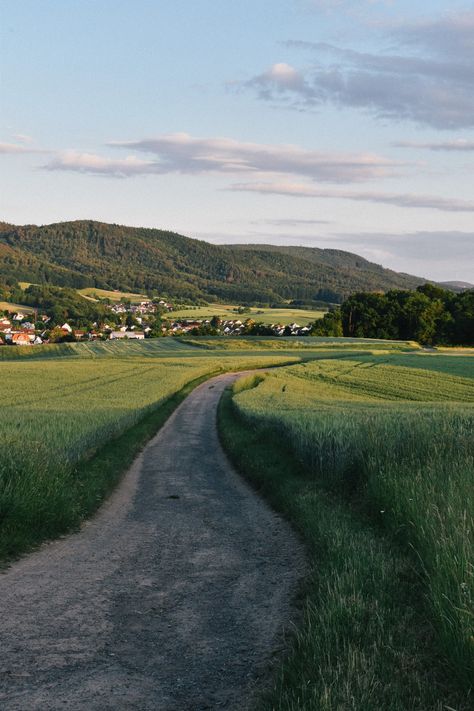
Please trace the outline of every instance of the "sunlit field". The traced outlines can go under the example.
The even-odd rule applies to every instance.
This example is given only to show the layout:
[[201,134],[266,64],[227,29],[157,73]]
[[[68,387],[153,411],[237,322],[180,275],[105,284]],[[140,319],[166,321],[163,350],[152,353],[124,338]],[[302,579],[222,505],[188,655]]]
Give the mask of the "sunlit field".
[[114,439],[133,426],[193,380],[226,370],[255,368],[298,360],[284,354],[224,353],[218,356],[171,339],[157,339],[146,342],[73,344],[55,344],[50,346],[26,348],[4,347],[0,349],[0,393],[0,429],[2,448],[0,463],[0,558],[22,548],[24,539],[54,536],[79,521],[92,506],[88,493],[76,470],[77,466],[109,442],[111,456],[114,448]]
[[[376,542],[369,543],[366,533],[355,546],[357,522],[347,525],[347,516],[371,522],[375,532],[382,530],[395,547],[406,555],[420,585],[420,598],[427,607],[426,623],[435,629],[435,644],[448,661],[461,686],[468,690],[474,674],[474,358],[440,355],[396,354],[388,355],[362,355],[341,359],[321,359],[241,380],[234,387],[233,409],[250,430],[268,432],[275,442],[283,442],[307,474],[295,489],[294,503],[282,506],[298,526],[314,535],[312,516],[324,520],[324,511],[318,509],[327,495],[335,508],[325,521],[331,536],[324,548],[332,563],[344,555],[345,592],[338,591],[342,567],[332,581],[328,578],[317,608],[309,608],[307,624],[299,636],[296,669],[305,655],[316,655],[322,667],[313,688],[303,689],[302,672],[289,667],[276,692],[282,709],[346,708],[343,684],[349,684],[360,705],[353,708],[369,707],[375,697],[362,688],[370,674],[381,674],[381,659],[387,664],[386,638],[395,633],[396,620],[389,621],[396,602],[378,600],[379,611],[373,610],[367,619],[367,644],[361,657],[359,641],[350,641],[355,621],[347,626],[347,643],[338,662],[330,657],[334,650],[342,594],[350,610],[350,589],[363,600],[368,575],[377,574],[367,555],[375,556]],[[332,641],[324,651],[318,629],[329,626]],[[381,583],[389,573],[389,564],[381,560],[378,565]],[[266,472],[265,486],[272,492],[271,470]],[[399,708],[409,708],[402,703],[404,681],[400,686]],[[328,694],[327,705],[321,702],[324,684]],[[307,707],[296,703],[297,694],[307,701]],[[347,664],[338,676],[336,664]],[[368,623],[371,615],[377,615],[377,624]],[[422,703],[413,708],[437,708]],[[343,501],[349,512],[340,514]],[[400,580],[399,596],[403,596],[403,584]],[[379,684],[390,684],[389,675]],[[353,612],[357,620],[357,602]]]
[[128,300],[133,303],[138,303],[143,300],[150,298],[145,295],[131,292],[124,292],[117,290],[106,290],[94,287],[87,287],[82,289],[77,289],[78,293],[86,297],[97,299],[108,299],[113,302],[119,302],[123,300]]
[[241,320],[242,322],[249,318],[257,322],[262,322],[266,324],[278,324],[287,325],[291,323],[296,323],[301,326],[305,326],[309,323],[322,317],[326,311],[319,309],[269,308],[261,308],[253,307],[247,312],[238,314],[238,305],[220,304],[210,304],[206,306],[179,309],[170,313],[170,318],[199,319],[210,319],[214,316],[229,320]]
[[416,343],[322,338],[165,338],[136,342],[67,343],[28,348],[0,347],[0,431],[3,448],[0,463],[0,560],[74,528],[96,509],[141,447],[195,383],[221,371],[262,369],[236,382],[230,406],[235,421],[226,445],[232,455],[232,438],[240,426],[236,462],[244,458],[255,483],[301,532],[313,561],[308,580],[308,601],[295,643],[264,708],[281,710],[358,708],[469,709],[469,687],[473,666],[473,584],[474,358],[470,356],[426,353]]

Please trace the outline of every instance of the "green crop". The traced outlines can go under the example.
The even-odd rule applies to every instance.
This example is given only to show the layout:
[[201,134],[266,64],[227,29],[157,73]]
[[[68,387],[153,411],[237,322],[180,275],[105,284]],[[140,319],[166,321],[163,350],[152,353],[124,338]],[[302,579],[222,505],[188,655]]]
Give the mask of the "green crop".
[[[469,686],[474,675],[474,381],[474,358],[465,357],[462,363],[453,356],[425,356],[396,355],[392,358],[361,357],[349,359],[319,360],[282,369],[267,375],[262,381],[236,393],[234,403],[241,416],[253,425],[270,429],[278,439],[286,441],[311,478],[318,479],[327,490],[357,502],[368,515],[410,551],[421,576],[440,644],[460,678]],[[465,377],[447,373],[451,362],[455,373],[463,373]]]

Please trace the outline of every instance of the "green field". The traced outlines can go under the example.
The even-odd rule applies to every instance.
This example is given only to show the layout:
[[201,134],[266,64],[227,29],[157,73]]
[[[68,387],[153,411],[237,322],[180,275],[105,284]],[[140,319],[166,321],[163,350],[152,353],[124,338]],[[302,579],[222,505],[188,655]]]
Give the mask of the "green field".
[[55,344],[28,349],[0,347],[0,434],[3,447],[0,462],[0,558],[4,561],[41,541],[71,530],[96,509],[141,447],[195,383],[219,371],[284,366],[239,380],[232,399],[228,396],[221,436],[236,464],[299,531],[308,549],[309,569],[302,593],[303,612],[290,650],[261,706],[284,711],[358,709],[469,710],[474,653],[473,487],[474,356],[425,353],[415,343],[354,339],[166,338],[137,342],[100,342]]
[[[273,709],[341,709],[470,708],[474,670],[474,357],[398,353],[315,360],[238,381],[223,436],[232,457],[301,532],[312,555],[304,623],[264,708]],[[439,660],[444,658],[450,666],[449,673]],[[281,467],[285,455],[291,458]]]
[[[227,351],[217,355],[170,338],[140,342],[110,342],[58,344],[28,349],[0,347],[0,429],[2,448],[0,463],[0,559],[18,552],[42,538],[54,536],[76,524],[99,503],[100,494],[92,493],[77,474],[77,465],[91,457],[108,442],[119,436],[161,405],[191,381],[221,371],[265,366],[298,360],[298,355],[254,351],[234,353]],[[96,488],[105,493],[108,485],[104,482]]]
[[[341,352],[343,339],[329,343],[321,339],[303,339],[304,347],[298,347],[298,339],[219,339],[189,342],[169,337],[138,342],[108,341],[54,344],[30,348],[0,347],[0,432],[4,451],[0,461],[0,558],[10,555],[45,537],[51,537],[74,525],[97,505],[99,499],[91,500],[89,489],[74,473],[78,464],[93,457],[98,448],[127,430],[190,382],[217,371],[260,367],[317,358],[342,357],[347,353]],[[371,352],[385,353],[401,345],[381,342],[371,344]],[[353,348],[362,348],[363,342],[352,343]],[[100,491],[108,490],[104,483]]]
[[249,312],[241,314],[237,313],[238,305],[220,304],[211,304],[207,306],[192,307],[176,310],[171,313],[172,318],[180,319],[183,318],[192,320],[197,319],[211,319],[214,315],[226,320],[241,320],[243,323],[248,317],[257,322],[262,322],[266,324],[278,324],[287,325],[292,323],[296,323],[301,326],[305,326],[309,323],[322,317],[326,311],[320,310],[311,310],[284,308],[268,308],[262,309],[252,307]]
[[116,290],[106,290],[93,287],[87,287],[82,289],[77,290],[79,294],[86,297],[96,299],[108,299],[113,302],[119,302],[123,300],[129,300],[133,303],[137,303],[148,299],[147,295],[128,292],[123,292]]
[[34,309],[30,307],[19,304],[4,301],[0,301],[0,312],[7,311],[14,312],[33,313]]

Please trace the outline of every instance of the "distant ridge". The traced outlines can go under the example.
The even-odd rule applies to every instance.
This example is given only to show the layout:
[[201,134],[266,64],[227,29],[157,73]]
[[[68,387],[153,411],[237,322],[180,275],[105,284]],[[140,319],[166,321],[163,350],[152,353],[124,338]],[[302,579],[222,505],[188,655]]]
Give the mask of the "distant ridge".
[[462,291],[472,289],[474,288],[474,285],[470,283],[462,281],[446,281],[438,283],[443,287],[455,291]]
[[276,303],[287,300],[339,302],[356,291],[384,291],[395,288],[412,289],[428,280],[388,270],[357,255],[340,250],[270,245],[216,245],[168,231],[123,226],[92,221],[74,221],[41,226],[30,225],[20,226],[0,223],[0,281],[28,281],[80,288],[89,286],[145,293],[158,292],[174,298],[216,300],[243,303],[261,302]]

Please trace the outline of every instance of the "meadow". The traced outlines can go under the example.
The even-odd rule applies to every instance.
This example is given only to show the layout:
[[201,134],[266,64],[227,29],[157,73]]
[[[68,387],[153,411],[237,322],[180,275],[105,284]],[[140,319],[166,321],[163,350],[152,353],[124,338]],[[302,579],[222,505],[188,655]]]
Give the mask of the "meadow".
[[393,709],[453,709],[467,711],[472,704],[474,570],[473,566],[474,358],[463,350],[454,355],[426,353],[416,343],[357,339],[163,338],[136,342],[63,343],[31,348],[0,347],[0,431],[3,450],[0,460],[0,560],[4,562],[44,540],[74,529],[98,507],[140,450],[194,385],[216,373],[233,370],[262,369],[258,374],[241,378],[222,402],[220,424],[223,443],[238,467],[298,529],[308,549],[309,571],[301,592],[302,616],[289,651],[261,708],[286,710]]
[[[217,372],[275,365],[328,356],[328,347],[335,358],[342,346],[322,339],[303,339],[304,348],[294,339],[211,339],[207,341],[161,338],[143,341],[105,341],[53,344],[36,347],[0,347],[0,432],[2,444],[0,463],[0,560],[15,555],[42,540],[53,537],[75,526],[96,508],[118,479],[126,464],[139,449],[132,432],[138,426],[139,438],[153,435],[153,422],[159,427],[172,399],[176,403],[189,384]],[[381,353],[393,347],[411,349],[410,345],[390,344],[380,341],[370,347]],[[116,456],[120,442],[128,442],[128,451]],[[139,423],[150,417],[150,428],[140,429]],[[101,467],[91,467],[102,453]],[[360,341],[351,346],[364,347]]]
[[127,300],[134,304],[148,299],[147,295],[131,292],[124,292],[117,290],[107,290],[94,287],[85,287],[87,288],[77,289],[78,293],[85,297],[97,300],[100,299],[108,299],[112,302],[119,302],[123,300]]
[[[75,526],[95,509],[117,479],[117,473],[104,466],[91,477],[88,466],[100,452],[113,461],[119,474],[123,468],[114,453],[122,436],[148,417],[160,412],[164,405],[190,384],[218,372],[286,363],[299,359],[285,354],[235,353],[227,352],[217,356],[170,338],[132,343],[101,342],[86,344],[62,344],[28,348],[0,347],[0,431],[2,446],[0,462],[0,560],[16,554],[45,538],[53,537]],[[134,452],[132,436],[128,444]]]
[[247,312],[238,314],[238,305],[220,304],[210,304],[205,306],[183,308],[172,312],[170,316],[177,319],[212,319],[213,315],[225,320],[241,320],[242,322],[249,318],[257,322],[262,322],[267,324],[278,323],[283,325],[287,325],[295,322],[301,326],[305,326],[317,319],[322,318],[326,310],[319,309],[271,308],[260,308],[252,307]]
[[237,465],[297,527],[311,552],[304,617],[288,656],[263,709],[412,709],[472,708],[474,672],[474,357],[392,352],[319,359],[241,379],[221,413],[222,439]]
[[6,311],[14,313],[18,311],[25,313],[33,313],[34,309],[30,307],[15,303],[0,300],[0,313]]

